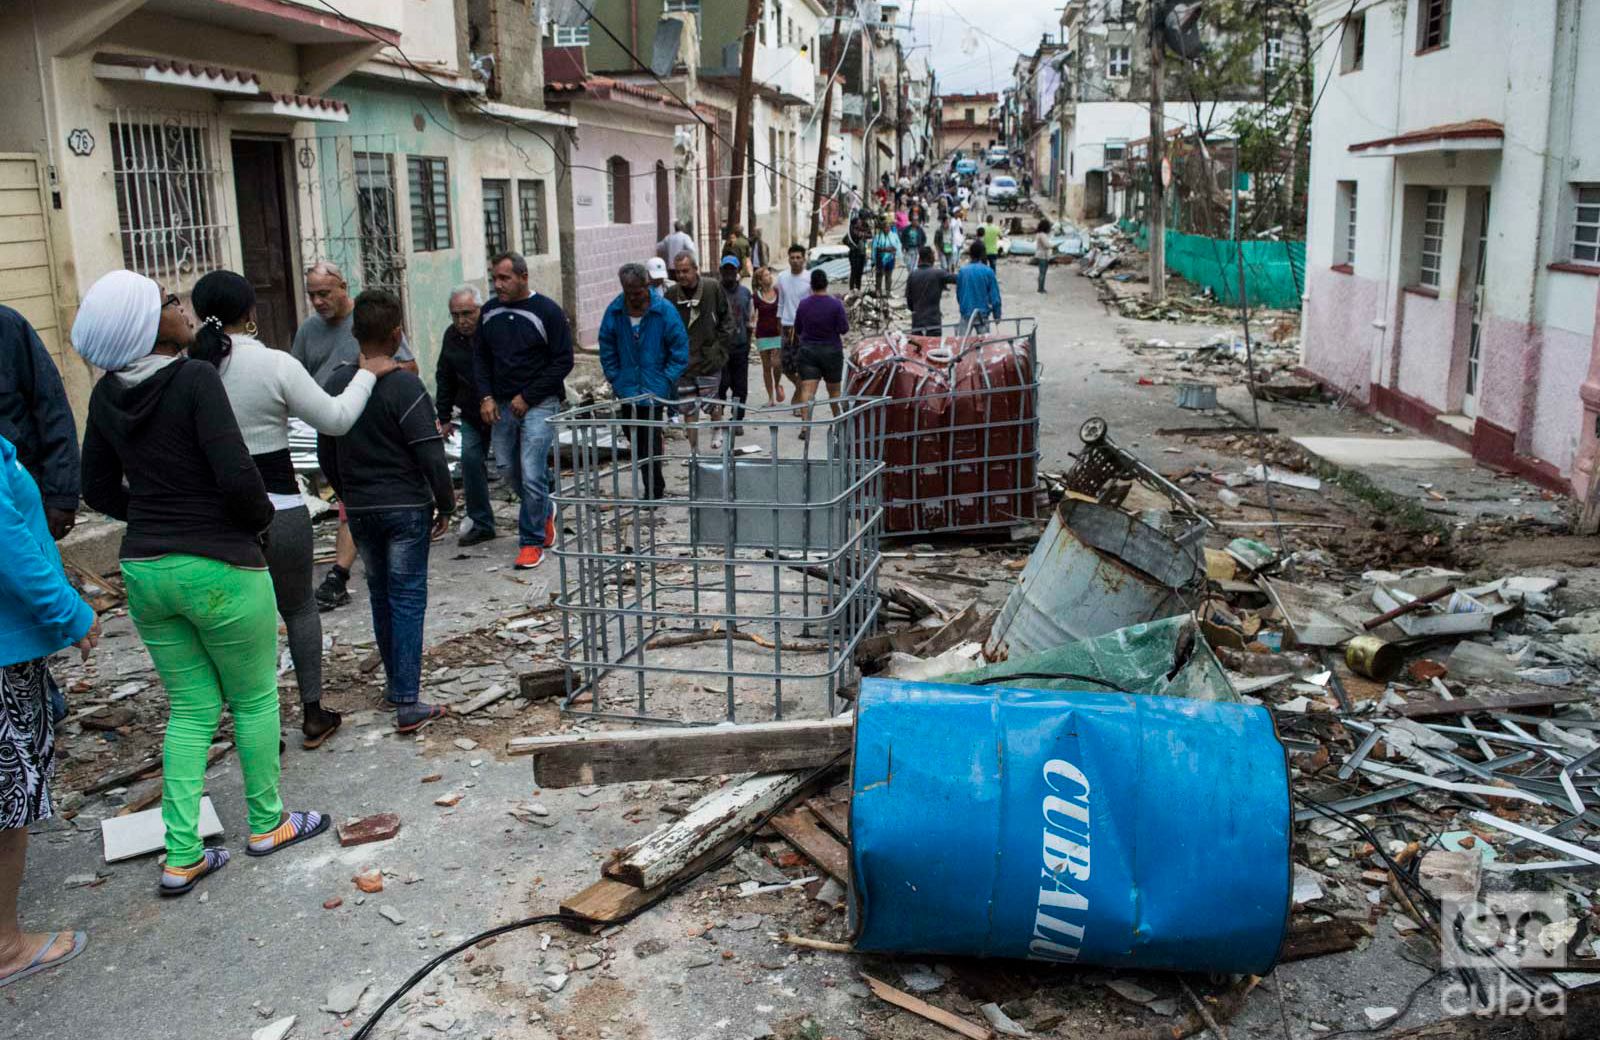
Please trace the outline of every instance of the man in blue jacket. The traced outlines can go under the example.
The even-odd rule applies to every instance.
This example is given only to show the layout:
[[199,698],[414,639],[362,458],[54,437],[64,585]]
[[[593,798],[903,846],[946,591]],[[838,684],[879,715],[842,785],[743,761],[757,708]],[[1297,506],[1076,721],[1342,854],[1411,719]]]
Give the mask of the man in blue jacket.
[[649,397],[655,401],[638,401],[622,404],[623,416],[630,422],[629,439],[634,451],[635,473],[642,474],[647,486],[636,489],[641,496],[654,500],[665,496],[659,424],[667,418],[665,403],[675,399],[677,383],[689,364],[688,335],[675,306],[649,287],[649,275],[643,264],[631,263],[621,266],[618,276],[622,291],[608,306],[599,328],[598,341],[601,364],[617,398],[627,403],[630,398]]
[[962,326],[975,333],[988,333],[992,319],[996,321],[1002,317],[1000,292],[995,272],[987,263],[987,251],[982,237],[974,238],[969,250],[969,262],[960,269],[957,276],[957,299]]
[[481,421],[491,428],[496,462],[508,482],[517,471],[512,461],[520,457],[521,496],[517,569],[537,568],[555,536],[550,473],[555,432],[547,421],[558,412],[564,399],[564,380],[574,366],[572,335],[565,313],[553,299],[530,290],[526,259],[518,253],[505,253],[493,258],[491,273],[496,299],[482,310],[474,362]]

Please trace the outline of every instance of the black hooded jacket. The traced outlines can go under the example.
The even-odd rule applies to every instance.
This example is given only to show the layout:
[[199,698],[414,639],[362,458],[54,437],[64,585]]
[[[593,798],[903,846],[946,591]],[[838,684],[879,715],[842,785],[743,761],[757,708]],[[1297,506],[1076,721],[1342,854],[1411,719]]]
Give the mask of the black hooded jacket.
[[261,477],[245,445],[218,372],[211,364],[179,358],[131,387],[115,373],[100,378],[91,395],[82,454],[83,499],[94,509],[128,523],[119,558],[126,560],[149,559],[170,554],[198,555],[241,567],[265,568],[260,538],[274,514]]

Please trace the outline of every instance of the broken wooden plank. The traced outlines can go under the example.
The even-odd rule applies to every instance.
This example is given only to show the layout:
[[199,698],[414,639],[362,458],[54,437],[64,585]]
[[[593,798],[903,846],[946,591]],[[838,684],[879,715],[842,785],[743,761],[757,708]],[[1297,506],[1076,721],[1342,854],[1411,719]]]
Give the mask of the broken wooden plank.
[[815,816],[808,807],[801,808],[777,815],[771,821],[772,827],[800,852],[842,884],[849,885],[849,853],[847,848],[820,827]]
[[1586,690],[1576,688],[1570,689],[1542,688],[1538,690],[1524,692],[1463,696],[1447,701],[1441,698],[1411,701],[1403,705],[1394,705],[1394,711],[1403,717],[1410,718],[1551,706],[1584,700],[1589,696]]
[[810,808],[820,822],[843,841],[848,843],[849,835],[849,802],[816,797],[808,799],[805,804]]
[[554,667],[519,674],[518,679],[519,696],[530,701],[541,701],[566,696],[568,671],[565,667]]
[[1359,922],[1336,918],[1321,921],[1296,923],[1288,930],[1279,959],[1280,964],[1354,950],[1369,933]]
[[935,657],[965,642],[975,639],[981,641],[985,638],[993,620],[993,615],[980,612],[975,602],[970,604],[955,617],[917,646],[912,652],[917,656],[926,658]]
[[802,791],[812,774],[804,772],[784,772],[755,775],[732,783],[698,800],[684,816],[618,851],[604,869],[604,874],[640,888],[654,888],[680,875],[693,860],[734,835],[745,835],[770,813],[774,812]]
[[972,1040],[993,1040],[995,1035],[992,1029],[977,1024],[902,991],[872,976],[863,973],[862,977],[875,996],[882,1000]]
[[641,888],[610,877],[603,877],[574,896],[562,902],[559,908],[562,912],[581,916],[589,920],[583,927],[592,932],[598,932],[638,913],[671,894],[675,889],[675,882],[691,878],[716,864],[744,844],[750,836],[740,831],[685,864],[682,869],[665,883],[649,889]]
[[853,713],[831,719],[769,722],[729,726],[655,729],[516,738],[507,747],[511,754],[532,754],[536,782],[544,789],[744,772],[768,773],[811,768],[826,764],[849,750],[853,737]]

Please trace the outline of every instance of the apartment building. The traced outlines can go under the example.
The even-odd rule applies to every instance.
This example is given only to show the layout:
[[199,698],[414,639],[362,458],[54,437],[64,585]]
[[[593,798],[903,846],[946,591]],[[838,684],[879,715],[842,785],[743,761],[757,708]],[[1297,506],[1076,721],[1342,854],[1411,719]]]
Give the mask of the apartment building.
[[1329,83],[1313,122],[1303,362],[1306,369],[1375,409],[1551,487],[1585,492],[1592,482],[1600,404],[1600,359],[1595,319],[1600,273],[1600,143],[1581,131],[1581,102],[1600,91],[1600,71],[1583,58],[1600,53],[1600,12],[1578,0],[1388,0],[1323,0],[1314,6],[1319,81]]

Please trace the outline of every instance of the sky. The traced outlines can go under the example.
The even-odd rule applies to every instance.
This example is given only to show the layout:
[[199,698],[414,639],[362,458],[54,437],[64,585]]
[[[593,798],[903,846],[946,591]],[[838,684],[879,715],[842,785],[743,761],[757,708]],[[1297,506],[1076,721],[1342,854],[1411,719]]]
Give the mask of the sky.
[[901,21],[909,20],[913,28],[909,45],[928,45],[922,54],[928,57],[936,74],[940,93],[998,92],[1010,85],[1012,68],[1019,52],[1031,53],[1037,48],[1042,34],[1056,32],[1062,0],[901,0]]

